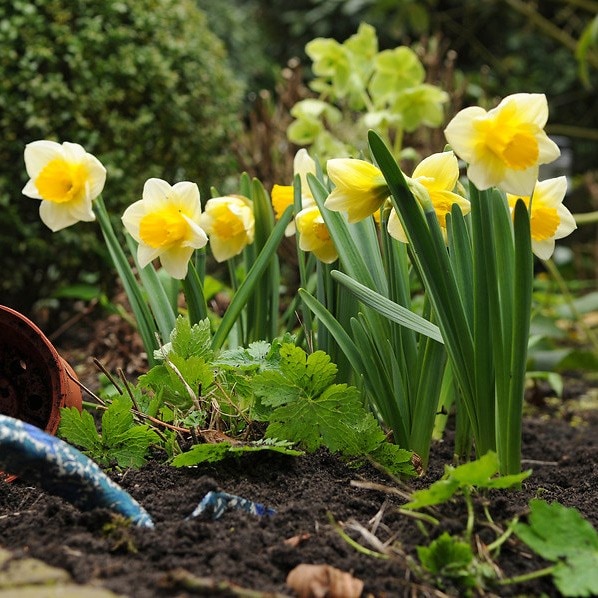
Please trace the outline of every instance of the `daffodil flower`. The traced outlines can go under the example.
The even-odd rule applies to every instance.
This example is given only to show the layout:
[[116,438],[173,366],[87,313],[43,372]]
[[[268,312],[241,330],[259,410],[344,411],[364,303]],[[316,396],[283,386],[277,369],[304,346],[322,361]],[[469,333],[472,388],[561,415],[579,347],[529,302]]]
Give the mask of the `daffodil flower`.
[[206,203],[204,212],[200,218],[200,223],[209,236],[212,253],[217,262],[223,262],[238,254],[249,244],[253,242],[254,236],[254,215],[251,202],[243,196],[232,195],[223,197],[213,198]]
[[176,279],[184,279],[187,273],[189,260],[195,249],[204,247],[209,239],[200,224],[201,207],[199,189],[195,183],[187,182],[180,182],[172,186],[164,180],[152,178],[145,182],[142,199],[129,206],[122,215],[122,221],[127,231],[139,243],[137,255],[140,266],[144,267],[157,257],[168,274]]
[[338,258],[338,254],[319,209],[315,204],[301,210],[296,217],[296,224],[299,235],[299,245],[301,250],[312,252],[321,261],[325,263],[332,263]]
[[55,232],[80,221],[92,221],[96,218],[92,208],[92,201],[102,192],[106,178],[106,169],[96,157],[86,152],[82,146],[74,143],[65,142],[61,144],[47,140],[40,140],[27,144],[24,152],[25,166],[30,179],[22,190],[23,194],[29,197],[42,200],[39,211],[42,222]]
[[[415,169],[411,178],[407,177],[408,184],[412,192],[419,201],[424,204],[430,202],[436,214],[443,233],[446,233],[446,215],[452,210],[452,205],[456,203],[464,214],[470,213],[470,202],[453,191],[458,181],[459,173],[458,162],[453,152],[444,152],[434,154],[424,159]],[[388,231],[391,236],[404,243],[409,242],[398,216],[393,208],[389,216],[388,225]]]
[[[567,178],[563,176],[539,182],[535,186],[531,200],[530,222],[532,241],[532,249],[535,255],[541,259],[546,260],[550,258],[554,251],[555,245],[555,240],[567,236],[577,228],[574,218],[568,209],[562,203],[567,191]],[[518,199],[523,199],[529,211],[530,205],[530,197],[507,194],[508,205],[513,209]]]
[[[315,203],[307,180],[307,174],[311,174],[316,175],[316,166],[315,161],[311,158],[306,150],[302,148],[296,154],[294,158],[294,176],[299,175],[301,183],[301,203],[302,207],[307,207]],[[294,189],[292,185],[281,185],[275,184],[272,190],[271,199],[276,219],[279,219],[288,207],[294,203]],[[294,221],[291,221],[285,230],[285,236],[289,237],[295,234],[296,229]]]
[[547,100],[545,94],[532,94],[520,93],[505,97],[497,107],[488,112],[480,107],[469,107],[458,113],[450,122],[445,130],[445,136],[455,153],[469,164],[467,174],[470,181],[480,190],[498,186],[508,193],[526,195],[530,195],[538,177],[539,165],[553,161],[561,154],[558,147],[546,134],[543,129],[548,117]]
[[357,222],[377,212],[390,194],[385,180],[380,170],[372,164],[362,160],[354,159],[338,158],[327,161],[327,175],[335,185],[335,189],[330,194],[324,204],[326,208],[335,211],[347,212],[349,223]]

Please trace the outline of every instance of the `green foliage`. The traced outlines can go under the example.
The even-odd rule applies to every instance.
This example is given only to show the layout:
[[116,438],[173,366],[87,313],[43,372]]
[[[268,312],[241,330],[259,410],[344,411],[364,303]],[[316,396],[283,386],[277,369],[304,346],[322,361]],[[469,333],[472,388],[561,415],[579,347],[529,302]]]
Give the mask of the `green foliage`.
[[475,558],[470,544],[450,535],[447,531],[427,546],[416,546],[417,552],[420,561],[425,570],[432,574],[441,588],[445,586],[444,580],[449,580],[462,588],[473,588],[482,584],[482,576],[491,574],[489,566],[480,564]]
[[499,476],[495,475],[499,472],[499,463],[496,453],[491,451],[478,459],[456,467],[446,465],[444,474],[441,479],[434,483],[427,489],[419,490],[413,493],[412,500],[403,506],[407,509],[418,509],[443,503],[448,501],[459,491],[466,491],[472,488],[509,488],[518,485],[531,474],[531,469],[518,474]]
[[306,52],[313,62],[312,68],[315,78],[308,84],[320,98],[301,100],[292,107],[291,114],[295,119],[289,127],[287,133],[290,140],[299,145],[311,145],[311,153],[323,159],[345,156],[358,156],[368,150],[364,143],[366,130],[373,128],[381,132],[387,141],[393,141],[396,156],[400,157],[403,133],[414,131],[421,126],[438,127],[444,120],[443,106],[448,100],[448,94],[437,87],[424,82],[426,74],[423,64],[413,50],[405,46],[379,52],[376,31],[371,25],[362,23],[355,34],[342,43],[330,38],[317,38],[306,44]]
[[574,509],[565,507],[557,502],[550,504],[544,501],[535,499],[530,501],[530,513],[527,524],[519,523],[515,526],[515,534],[533,550],[547,560],[556,562],[553,572],[554,583],[563,596],[594,596],[598,594],[598,534],[593,526]]
[[[301,454],[292,445],[312,451],[322,446],[351,458],[374,460],[394,474],[412,475],[411,452],[389,443],[375,418],[363,406],[360,392],[354,387],[333,383],[338,369],[322,350],[310,355],[292,343],[289,335],[269,343],[257,341],[244,348],[237,348],[214,355],[208,319],[191,326],[186,318],[179,316],[167,344],[156,351],[156,358],[162,361],[140,377],[137,386],[127,389],[134,395],[136,404],[152,425],[166,424],[161,429],[162,440],[145,426],[134,426],[131,399],[120,396],[105,397],[111,404],[102,419],[102,436],[97,433],[93,419],[87,412],[65,411],[60,431],[67,440],[84,448],[91,457],[105,464],[111,459],[127,466],[139,466],[150,442],[158,443],[172,457],[175,466],[193,465],[265,450],[291,455]],[[197,444],[182,455],[174,435],[162,431],[172,426],[194,438]],[[267,422],[265,436],[256,441],[247,440],[252,423]],[[218,430],[217,443],[198,443],[196,434]],[[147,440],[142,453],[140,443],[142,439]]]
[[209,30],[204,15],[192,0],[107,0],[99,3],[88,0],[17,0],[0,4],[0,68],[3,74],[0,83],[0,162],[11,166],[0,175],[1,226],[12,234],[2,236],[0,247],[6,275],[1,288],[6,301],[30,303],[65,279],[75,283],[81,270],[96,271],[105,259],[96,241],[93,225],[86,225],[54,235],[43,228],[37,215],[38,202],[21,196],[26,177],[23,161],[24,144],[37,139],[79,142],[105,164],[109,172],[105,193],[116,212],[140,197],[145,179],[155,175],[173,182],[186,179],[198,182],[205,194],[212,184],[218,184],[235,168],[230,150],[232,137],[239,130],[240,88],[227,64],[223,45]]
[[100,464],[106,466],[115,462],[120,467],[139,467],[145,463],[148,448],[159,440],[158,435],[146,425],[138,425],[133,422],[132,403],[131,398],[124,396],[119,396],[114,398],[102,417],[102,434],[98,433],[92,416],[86,411],[80,412],[74,408],[65,408],[61,410],[61,420],[59,428],[59,435],[69,442],[82,448],[85,454]]
[[278,441],[274,439],[267,439],[248,443],[233,443],[226,441],[214,444],[208,443],[194,445],[190,450],[177,456],[173,459],[172,464],[177,467],[192,466],[202,463],[218,462],[228,457],[238,457],[250,453],[266,451],[275,452],[286,455],[293,456],[301,456],[303,452],[291,448],[294,443],[289,441]]

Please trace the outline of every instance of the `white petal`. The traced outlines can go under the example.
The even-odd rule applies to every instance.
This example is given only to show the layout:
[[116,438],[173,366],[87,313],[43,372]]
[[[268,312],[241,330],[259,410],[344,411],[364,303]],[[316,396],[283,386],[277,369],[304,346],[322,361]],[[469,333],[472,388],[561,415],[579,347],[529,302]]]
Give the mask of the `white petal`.
[[541,197],[541,203],[544,205],[558,208],[562,203],[567,191],[567,178],[564,176],[538,181],[534,190],[534,196],[532,196],[532,204],[535,196],[537,195]]
[[554,238],[544,240],[540,241],[536,241],[532,240],[532,249],[534,254],[539,258],[543,260],[548,260],[552,255],[554,251],[555,246],[555,242]]
[[475,158],[475,148],[474,144],[476,135],[473,125],[474,119],[486,117],[487,113],[483,108],[474,106],[460,111],[449,123],[445,129],[444,133],[447,140],[453,151],[460,157],[467,162],[472,162]]
[[48,201],[42,201],[39,210],[40,217],[43,223],[54,232],[61,230],[78,222],[78,220],[71,215],[68,209],[63,205]]
[[507,105],[512,104],[516,104],[517,113],[521,115],[521,120],[527,122],[531,122],[541,128],[544,127],[548,119],[548,106],[545,94],[522,93],[518,93],[507,96],[503,99],[496,108],[490,111],[491,113],[500,111]]
[[527,169],[521,170],[505,169],[504,179],[498,184],[505,192],[520,196],[526,197],[531,195],[537,182],[538,173],[539,167],[535,165]]
[[36,179],[40,172],[44,169],[48,162],[58,157],[64,157],[63,148],[59,143],[47,140],[39,140],[26,145],[24,153],[25,166],[28,174],[32,179]]
[[62,153],[65,159],[69,162],[76,163],[80,163],[86,160],[86,156],[91,156],[91,154],[88,154],[82,146],[76,143],[64,142],[62,145]]
[[140,242],[140,231],[139,233],[141,219],[147,214],[146,206],[144,200],[140,200],[127,207],[121,218],[123,224],[131,236],[138,242]]
[[552,162],[558,158],[561,154],[560,149],[557,144],[544,133],[542,132],[541,134],[536,136],[539,151],[538,164],[544,164]]
[[162,249],[160,248],[154,248],[147,245],[143,243],[138,244],[137,257],[139,264],[142,268],[146,266],[155,259],[160,256]]
[[172,194],[172,189],[171,185],[162,179],[154,178],[150,178],[145,182],[142,196],[143,200],[147,202],[148,211],[151,211],[157,204],[160,205]]
[[505,167],[501,161],[489,155],[483,161],[473,162],[468,166],[467,175],[470,181],[480,190],[484,190],[498,185],[505,178]]
[[88,153],[85,161],[88,169],[88,179],[87,183],[88,187],[88,199],[93,200],[102,193],[106,179],[106,169],[100,161],[91,154]]
[[387,227],[388,233],[394,238],[401,242],[405,243],[409,242],[399,218],[394,208],[390,211]]
[[205,231],[200,225],[189,218],[185,214],[181,214],[191,229],[193,237],[184,243],[185,246],[195,248],[201,248],[205,246],[208,242],[208,238]]
[[33,181],[34,180],[29,180],[26,184],[22,191],[23,194],[31,198],[38,199],[42,199],[42,198],[37,189]]
[[186,210],[185,210],[188,215],[195,219],[201,212],[200,193],[197,184],[186,181],[175,183],[172,189],[173,193],[180,202],[185,206]]
[[188,263],[194,250],[192,248],[184,247],[172,247],[165,251],[160,256],[160,262],[170,276],[176,279],[184,279],[188,270]]
[[92,208],[92,203],[84,198],[78,202],[69,202],[69,210],[72,217],[79,221],[91,222],[95,220],[95,215]]
[[567,236],[577,229],[577,225],[573,216],[567,208],[561,204],[557,208],[557,212],[559,216],[560,221],[554,236],[555,239],[559,239]]

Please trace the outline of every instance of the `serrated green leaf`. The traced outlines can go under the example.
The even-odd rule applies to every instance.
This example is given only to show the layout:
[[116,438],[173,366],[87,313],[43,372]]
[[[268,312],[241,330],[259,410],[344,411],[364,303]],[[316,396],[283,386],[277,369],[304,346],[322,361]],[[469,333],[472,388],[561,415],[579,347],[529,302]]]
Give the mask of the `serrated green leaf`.
[[422,490],[415,491],[412,495],[412,500],[404,505],[403,508],[410,509],[420,509],[424,507],[441,504],[449,500],[459,488],[459,484],[457,480],[451,479],[442,479],[431,484],[429,488]]
[[531,474],[531,470],[512,475],[495,477],[499,469],[497,454],[490,450],[487,454],[478,459],[456,467],[446,466],[443,478],[432,484],[429,488],[413,492],[413,500],[403,506],[404,508],[415,509],[436,505],[448,501],[458,491],[466,487],[489,488],[508,488],[520,483]]
[[128,396],[116,396],[102,417],[102,441],[105,446],[112,446],[116,443],[116,439],[127,431],[133,424],[133,416],[131,412],[132,402]]
[[383,442],[370,453],[370,457],[377,463],[381,465],[387,471],[396,476],[413,476],[417,475],[412,462],[413,453],[394,444],[387,442]]
[[598,557],[598,534],[591,524],[581,516],[576,509],[566,507],[556,502],[549,504],[543,500],[533,499],[530,503],[530,515],[528,519],[528,524],[520,523],[516,526],[515,531],[518,536],[540,555],[549,560],[554,560],[587,551],[592,552]]
[[595,553],[581,552],[573,558],[569,558],[564,562],[559,562],[556,566],[553,572],[553,578],[555,584],[563,596],[578,596],[589,597],[598,595],[598,557]]
[[266,438],[277,437],[300,443],[308,450],[312,451],[323,445],[328,447],[333,452],[344,452],[348,450],[351,455],[355,446],[360,444],[360,430],[366,415],[362,405],[359,391],[355,388],[344,385],[332,385],[316,399],[303,398],[278,408],[270,416],[270,424],[265,433]]
[[255,370],[270,366],[270,355],[272,346],[269,342],[263,341],[255,341],[246,348],[241,347],[222,352],[214,364],[220,366],[236,368],[240,368],[246,370]]
[[195,445],[188,451],[177,456],[173,459],[172,464],[177,467],[192,466],[202,463],[218,462],[230,456],[237,456],[253,452],[268,451],[276,452],[292,456],[301,456],[303,452],[290,448],[289,443],[285,441],[278,441],[278,443],[254,443],[239,445],[234,445],[229,442],[225,442],[214,444],[199,444]]
[[280,348],[280,354],[279,371],[267,371],[256,375],[253,382],[255,395],[260,397],[263,404],[269,406],[279,406],[296,400],[301,396],[308,398],[315,398],[333,383],[337,371],[336,365],[332,363],[329,356],[321,350],[308,355],[301,348],[289,343],[284,343]]
[[451,536],[445,531],[441,536],[432,542],[427,546],[417,546],[417,552],[420,560],[425,569],[434,574],[454,576],[466,573],[466,568],[473,562],[473,552],[469,544]]
[[84,410],[80,412],[75,407],[61,408],[61,418],[58,433],[61,438],[72,444],[83,448],[88,451],[95,451],[101,444],[101,439],[96,429],[95,423],[93,418],[89,412]]
[[109,447],[109,456],[116,461],[120,467],[141,467],[146,461],[145,456],[150,445],[157,442],[159,438],[156,432],[143,425],[135,425],[116,437],[112,438]]
[[576,509],[567,507],[555,502],[551,504],[535,499],[530,501],[530,514],[527,524],[519,523],[514,528],[515,534],[533,550],[545,559],[558,562],[553,574],[555,583],[564,596],[598,596],[598,534],[595,529]]
[[210,323],[208,319],[203,320],[192,326],[187,318],[179,316],[176,321],[175,327],[171,334],[170,338],[172,346],[172,350],[179,356],[184,358],[195,357],[202,357],[206,360],[210,360],[212,355],[211,344],[211,338]]

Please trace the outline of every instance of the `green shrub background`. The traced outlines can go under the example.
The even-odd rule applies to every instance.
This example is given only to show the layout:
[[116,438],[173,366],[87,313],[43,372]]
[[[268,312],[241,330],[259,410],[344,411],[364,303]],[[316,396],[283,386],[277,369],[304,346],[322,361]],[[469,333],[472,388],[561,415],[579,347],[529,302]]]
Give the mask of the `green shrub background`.
[[0,3],[0,239],[0,261],[6,274],[0,279],[1,302],[24,310],[62,284],[96,280],[98,269],[108,270],[97,235],[97,225],[84,223],[54,234],[41,225],[37,213],[40,202],[22,196],[21,190],[27,179],[22,155],[26,143],[38,139],[78,142],[100,159],[109,170],[104,196],[111,212],[119,215],[125,206],[140,198],[144,181],[153,175],[170,181],[191,180],[198,183],[205,197],[211,185],[217,185],[236,170],[230,146],[239,130],[243,88],[228,65],[223,43],[209,30],[205,15],[192,0],[14,0]]

